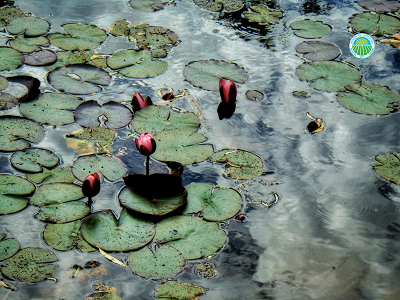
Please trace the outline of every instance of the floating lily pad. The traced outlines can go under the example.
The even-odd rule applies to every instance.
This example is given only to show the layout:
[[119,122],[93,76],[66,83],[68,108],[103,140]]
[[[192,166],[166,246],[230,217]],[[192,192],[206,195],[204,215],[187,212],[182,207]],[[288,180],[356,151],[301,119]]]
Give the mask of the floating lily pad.
[[319,38],[329,34],[330,33],[332,29],[329,25],[325,24],[321,21],[314,21],[307,19],[302,20],[296,21],[290,24],[290,27],[294,30],[294,34],[297,36],[304,38]]
[[215,153],[210,159],[215,162],[225,163],[224,170],[227,176],[232,178],[239,179],[249,179],[257,177],[263,174],[263,169],[262,171],[263,164],[262,159],[257,155],[247,151],[241,150],[233,150],[225,149]]
[[31,195],[35,191],[35,187],[32,183],[25,179],[17,176],[2,174],[0,174],[0,214],[9,214],[17,212],[23,209],[28,205],[29,201],[25,196]]
[[157,148],[156,152],[151,156],[154,158],[161,161],[171,161],[178,162],[184,165],[187,165],[204,161],[214,153],[212,144],[198,144],[208,140],[205,136],[190,129],[175,129],[173,130],[169,130],[163,131],[154,135],[154,138],[156,142]]
[[49,168],[56,166],[59,162],[59,157],[51,151],[46,149],[36,148],[30,148],[15,152],[10,158],[10,162],[13,167],[24,172],[42,172],[42,166]]
[[400,4],[398,1],[386,0],[357,0],[357,4],[366,9],[377,12],[389,12],[397,10],[400,8]]
[[116,219],[111,211],[99,211],[85,218],[82,222],[81,231],[82,235],[87,242],[93,246],[98,247],[106,251],[125,251],[134,250],[144,246],[150,242],[153,238],[155,230],[154,224],[151,222],[131,215],[126,209],[123,209],[118,220]]
[[116,135],[116,131],[103,127],[95,127],[93,128],[85,128],[79,129],[71,134],[67,134],[66,137],[85,141],[86,142],[96,142],[99,146],[103,147],[107,145],[111,145],[113,140]]
[[[40,83],[39,79],[31,76],[23,75],[17,75],[19,76],[6,77],[10,85],[3,91],[14,95],[18,98],[20,102],[28,102],[33,100],[37,98],[40,93]],[[21,91],[13,91],[18,89]]]
[[154,238],[154,242],[171,246],[179,250],[183,255],[185,259],[194,259],[208,256],[213,254],[224,245],[226,238],[224,231],[218,226],[218,223],[204,221],[203,219],[197,217],[183,216],[175,216],[163,220],[156,225],[156,234]]
[[308,41],[300,43],[296,47],[296,51],[299,53],[304,53],[303,57],[309,60],[318,61],[327,61],[332,60],[338,57],[341,53],[340,48],[334,44],[329,42],[317,41]]
[[41,36],[37,37],[25,37],[22,35],[18,35],[15,39],[10,41],[9,43],[11,47],[12,48],[21,52],[28,53],[32,53],[32,52],[41,50],[42,49],[38,46],[48,46],[49,44],[49,40],[45,37]]
[[40,207],[39,212],[34,216],[39,220],[44,222],[57,223],[66,223],[74,221],[81,219],[89,214],[90,214],[90,207],[85,202],[77,201],[65,202],[67,203],[45,205]]
[[0,116],[0,151],[10,151],[21,150],[30,147],[30,143],[38,143],[43,139],[45,135],[45,131],[44,127],[39,124],[35,122],[21,117],[13,116]]
[[122,300],[122,298],[118,296],[117,295],[117,290],[115,287],[111,287],[111,288],[100,283],[98,283],[96,289],[97,290],[99,290],[99,292],[91,294],[89,298],[86,298],[86,300]]
[[237,82],[242,83],[246,82],[248,78],[247,72],[241,67],[235,63],[228,62],[219,60],[203,60],[201,61],[195,61],[191,62],[184,67],[183,72],[185,79],[193,85],[207,90],[215,91],[219,91],[219,82],[221,78]]
[[132,8],[137,9],[143,11],[150,12],[159,10],[163,9],[166,4],[170,3],[170,1],[154,0],[130,0],[130,2],[129,3]]
[[35,37],[40,36],[45,34],[49,31],[50,27],[50,23],[40,18],[32,17],[23,17],[21,18],[17,18],[12,20],[8,23],[6,28],[9,33],[16,35],[21,34],[26,37]]
[[375,36],[379,36],[390,35],[396,33],[400,31],[400,20],[394,17],[388,15],[376,13],[360,13],[362,14],[357,14],[352,17],[350,21],[353,29],[358,32],[363,33],[369,34],[374,33]]
[[2,76],[0,76],[0,90],[5,90],[3,89],[7,88],[8,84],[8,82],[7,78],[6,78]]
[[312,83],[310,85],[314,88],[318,90],[326,91],[330,92],[337,91],[345,91],[345,86],[361,81],[361,73],[356,69],[347,64],[339,62],[331,61],[322,61],[320,62],[316,62],[306,63],[301,65],[297,68],[296,73],[300,80],[305,80]]
[[66,33],[64,34],[59,33],[49,34],[48,37],[51,43],[56,46],[65,50],[78,50],[80,51],[93,49],[99,46],[107,37],[107,33],[103,30],[94,25],[91,25],[79,23],[72,24],[66,24],[62,26]]
[[206,293],[202,287],[192,285],[185,283],[181,283],[178,281],[168,281],[161,284],[155,289],[155,296],[158,300],[163,299],[175,299],[186,300],[197,299],[196,295],[197,296]]
[[74,163],[72,168],[72,172],[76,178],[82,181],[89,175],[95,173],[101,174],[110,181],[115,181],[123,177],[126,173],[126,169],[123,163],[118,159],[109,156],[103,155],[88,155],[79,157]]
[[69,165],[68,167],[57,167],[52,169],[48,169],[44,167],[43,168],[42,172],[36,173],[29,173],[27,174],[27,178],[31,181],[38,184],[41,183],[46,184],[58,182],[71,183],[75,181],[76,179],[71,170],[72,169]]
[[395,183],[396,184],[400,184],[400,153],[387,153],[389,154],[379,155],[375,157],[375,162],[373,163],[373,167],[377,174],[387,180]]
[[57,89],[64,92],[74,94],[91,94],[99,92],[102,88],[98,85],[108,85],[111,79],[110,75],[105,71],[97,67],[89,65],[69,65],[71,66],[60,67],[49,73],[47,78],[50,84]]
[[398,106],[394,105],[396,103],[400,103],[400,96],[387,87],[371,83],[362,83],[362,85],[358,84],[353,84],[345,87],[349,92],[343,92],[338,94],[338,102],[347,108],[357,113],[385,115],[398,109]]
[[12,20],[18,18],[24,17],[26,16],[24,12],[21,10],[17,8],[8,6],[4,6],[0,8],[0,27],[2,27],[4,26]]
[[185,187],[188,192],[187,204],[183,211],[184,214],[193,213],[200,213],[205,220],[212,221],[223,221],[232,217],[241,209],[242,203],[241,195],[233,189],[227,188],[213,188],[213,184],[201,183],[194,183]]
[[48,50],[44,50],[36,51],[32,53],[24,55],[24,64],[35,66],[46,66],[55,63],[57,60],[57,55],[52,51]]
[[71,249],[75,247],[83,252],[97,251],[97,249],[91,246],[82,238],[80,230],[81,222],[80,220],[62,224],[47,224],[43,233],[43,236],[46,243],[54,249],[63,251]]
[[9,70],[13,70],[21,66],[24,60],[24,55],[20,52],[14,49],[7,47],[0,47],[0,71]]
[[98,104],[98,102],[94,100],[90,100],[81,103],[75,110],[74,117],[76,122],[83,127],[89,127],[91,128],[100,126],[99,117],[101,116],[105,116],[106,120],[104,124],[107,128],[114,129],[123,127],[130,123],[132,119],[133,115],[129,108],[124,105],[114,101],[107,102],[102,105]]
[[210,11],[219,12],[223,10],[227,12],[234,12],[239,10],[243,7],[244,3],[240,0],[221,0],[223,1],[213,0],[209,1],[205,0],[194,0],[194,3],[199,6]]
[[0,240],[0,261],[7,259],[11,257],[15,254],[17,253],[20,248],[20,246],[18,242],[15,240],[16,239],[10,238],[3,240],[4,237],[1,237]]
[[18,105],[19,103],[19,99],[16,97],[10,94],[4,92],[0,92],[0,110],[7,110],[12,108]]
[[132,125],[133,129],[140,134],[148,132],[154,135],[161,132],[165,130],[169,130],[184,129],[189,130],[194,133],[199,129],[200,123],[197,117],[192,113],[183,113],[172,111],[167,107],[152,105],[146,107],[135,113],[134,120],[133,118]]
[[254,6],[250,6],[251,11],[247,11],[243,12],[244,17],[250,21],[251,22],[256,22],[261,24],[265,24],[274,23],[278,21],[283,17],[282,11],[271,9],[264,5],[256,5]]
[[3,262],[4,264],[1,269],[3,275],[13,280],[25,282],[36,282],[41,281],[53,276],[58,271],[58,266],[50,263],[57,261],[56,255],[52,252],[48,250],[39,248],[26,248],[21,250],[16,254]]
[[69,183],[52,183],[48,184],[43,184],[36,189],[35,193],[30,200],[31,204],[38,206],[63,203],[80,199],[84,197],[81,186]]
[[255,101],[259,101],[263,100],[264,96],[264,95],[261,91],[255,90],[249,90],[247,91],[246,92],[246,97],[250,100]]

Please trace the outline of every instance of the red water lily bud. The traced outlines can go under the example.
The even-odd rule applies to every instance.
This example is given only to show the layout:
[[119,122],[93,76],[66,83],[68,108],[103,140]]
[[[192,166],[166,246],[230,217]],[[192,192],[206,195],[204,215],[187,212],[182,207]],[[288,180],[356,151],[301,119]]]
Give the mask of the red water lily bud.
[[134,112],[138,111],[143,108],[152,104],[151,98],[148,95],[144,100],[143,97],[139,94],[141,93],[136,93],[133,97],[131,102],[132,108]]
[[82,186],[82,190],[83,194],[89,198],[93,197],[99,193],[100,191],[100,179],[98,174],[97,173],[93,173],[93,174],[88,175],[83,182]]
[[148,133],[144,133],[146,134],[141,134],[141,136],[140,137],[135,139],[136,145],[137,148],[140,153],[144,155],[150,155],[154,153],[156,149],[156,143],[152,135]]
[[222,78],[221,77],[219,84],[219,88],[220,94],[222,101],[226,102],[227,103],[232,103],[236,101],[237,92],[237,88],[235,84],[231,81],[230,80],[226,81]]

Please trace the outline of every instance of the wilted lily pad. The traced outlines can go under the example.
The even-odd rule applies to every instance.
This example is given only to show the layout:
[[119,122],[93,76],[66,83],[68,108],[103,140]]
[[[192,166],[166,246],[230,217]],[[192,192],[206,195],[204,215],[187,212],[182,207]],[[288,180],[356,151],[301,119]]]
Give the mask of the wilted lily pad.
[[54,249],[63,251],[71,249],[75,247],[83,252],[97,251],[97,249],[91,246],[82,238],[80,230],[81,222],[80,220],[62,224],[47,224],[43,233],[44,241]]
[[194,3],[199,6],[210,11],[218,12],[224,10],[227,12],[234,12],[240,10],[243,6],[243,2],[240,0],[221,0],[223,1],[213,0],[209,1],[205,0],[195,0]]
[[50,23],[40,18],[32,17],[24,17],[18,18],[12,20],[8,23],[6,28],[8,32],[15,35],[20,34],[26,37],[35,37],[43,35],[47,33],[50,28]]
[[63,203],[80,199],[84,197],[81,186],[76,185],[71,183],[52,183],[48,184],[43,184],[36,189],[35,193],[30,200],[31,204],[38,206],[53,204]]
[[19,103],[19,99],[16,97],[10,94],[4,92],[0,92],[0,110],[7,110],[12,108],[18,105]]
[[156,225],[156,234],[154,238],[154,242],[171,246],[179,250],[183,255],[185,259],[194,259],[208,256],[213,254],[224,245],[226,238],[224,231],[218,226],[218,223],[204,221],[203,219],[197,217],[183,216],[175,216],[163,220]]
[[74,117],[76,122],[83,127],[89,127],[91,128],[100,126],[99,117],[101,116],[105,116],[106,120],[104,124],[107,128],[114,129],[123,127],[130,123],[132,119],[133,115],[129,108],[124,105],[114,101],[110,101],[100,105],[94,100],[90,100],[81,103],[75,110]]
[[338,57],[341,52],[339,47],[334,44],[329,42],[317,41],[308,41],[300,43],[296,47],[296,51],[300,53],[304,53],[303,57],[309,60],[318,61],[325,61],[332,60]]
[[375,157],[375,162],[373,163],[373,167],[377,174],[387,180],[395,183],[396,184],[400,184],[400,153],[387,153],[389,154],[379,155]]
[[17,253],[20,248],[20,246],[18,242],[14,239],[13,238],[9,238],[4,240],[4,236],[0,237],[0,261],[7,259],[11,257],[15,254]]
[[357,0],[357,4],[366,9],[377,12],[389,12],[397,10],[400,8],[400,4],[398,1],[388,0]]
[[233,189],[220,187],[214,188],[212,184],[204,183],[194,183],[185,187],[188,192],[187,204],[183,211],[184,214],[200,212],[204,219],[210,221],[223,221],[232,217],[241,209],[242,203],[241,195]]
[[0,214],[9,214],[17,212],[23,209],[28,205],[29,201],[26,197],[23,197],[31,194],[35,191],[35,187],[32,183],[25,179],[17,176],[2,174],[0,174]]
[[242,83],[246,82],[248,78],[247,72],[241,67],[235,63],[228,62],[219,60],[204,60],[200,61],[195,61],[191,62],[185,66],[183,70],[183,74],[186,80],[195,86],[208,90],[215,91],[219,91],[219,82],[221,78],[237,82]]
[[198,144],[208,140],[205,136],[190,129],[176,129],[174,130],[169,130],[163,131],[154,135],[154,138],[156,142],[157,148],[156,152],[151,156],[155,159],[162,161],[171,161],[178,162],[184,165],[187,165],[204,161],[213,154],[213,146],[210,144]]
[[34,216],[39,220],[44,222],[57,223],[66,223],[74,221],[81,219],[90,213],[90,207],[85,202],[77,201],[65,202],[67,203],[45,205],[40,207],[39,212]]
[[79,154],[98,154],[109,153],[113,151],[112,146],[113,140],[117,133],[114,130],[103,127],[95,127],[93,128],[82,128],[70,134],[66,135],[67,138],[66,141],[68,147],[76,149],[75,152]]
[[175,299],[186,300],[197,299],[196,295],[197,296],[205,292],[203,288],[198,286],[191,285],[186,283],[181,283],[178,281],[168,281],[161,284],[155,289],[155,296],[158,300],[163,299]]
[[106,251],[125,251],[134,250],[144,246],[150,242],[154,235],[154,224],[151,222],[131,215],[126,209],[123,209],[118,220],[115,217],[111,211],[100,211],[90,215],[82,221],[81,231],[82,235],[87,242],[93,246],[98,247]]
[[244,17],[250,21],[251,22],[256,22],[262,24],[274,23],[278,21],[279,21],[279,19],[283,17],[283,16],[282,12],[277,10],[271,9],[264,5],[257,5],[253,6],[249,6],[251,11],[247,11],[243,12]]
[[49,34],[48,37],[51,43],[56,46],[65,50],[78,50],[80,51],[93,49],[100,45],[107,37],[107,33],[103,30],[94,25],[91,25],[79,23],[72,23],[70,24],[66,24],[62,26],[66,33],[64,34],[59,33]]
[[44,50],[36,51],[32,53],[24,55],[24,64],[35,66],[46,66],[55,63],[57,60],[57,55],[52,51],[48,50]]
[[44,167],[43,168],[42,172],[36,173],[29,173],[27,174],[27,178],[31,181],[35,183],[41,183],[45,184],[57,182],[71,183],[75,181],[76,179],[71,170],[72,168],[69,166],[65,167],[57,167],[52,169],[48,169]]
[[143,11],[150,12],[159,10],[163,9],[166,4],[170,3],[170,1],[156,0],[130,0],[130,2],[129,3],[132,8],[137,9]]
[[45,37],[41,36],[37,37],[25,37],[22,35],[18,35],[15,39],[10,41],[9,43],[11,47],[12,48],[21,52],[28,53],[32,53],[32,52],[41,50],[42,49],[38,46],[48,46],[49,44],[49,40]]
[[294,22],[290,24],[290,27],[294,30],[294,34],[297,36],[304,38],[319,38],[324,36],[330,33],[332,29],[330,26],[320,21],[314,21],[307,19],[303,20],[299,20]]
[[50,168],[55,166],[59,163],[59,159],[57,155],[56,155],[51,151],[46,149],[36,148],[30,148],[15,152],[10,158],[10,162],[13,167],[24,172],[40,172],[43,170],[42,167]]
[[39,248],[26,248],[21,250],[16,254],[3,262],[4,264],[1,269],[3,275],[14,280],[25,282],[37,282],[53,276],[58,271],[58,266],[50,263],[57,261],[56,255],[52,252],[48,250]]
[[353,29],[358,32],[363,33],[369,34],[374,33],[375,36],[379,36],[390,35],[396,33],[400,31],[400,20],[394,17],[385,14],[373,13],[360,13],[362,14],[357,14],[352,17],[350,21]]
[[339,62],[331,61],[322,61],[320,62],[316,62],[306,63],[301,65],[297,68],[296,73],[300,80],[306,80],[311,83],[310,85],[316,89],[319,90],[331,92],[336,91],[345,91],[345,86],[361,81],[361,73],[356,69],[347,64]]
[[4,26],[12,20],[16,18],[26,17],[24,16],[26,16],[24,12],[21,10],[17,8],[8,6],[4,6],[0,8],[0,27],[2,27]]
[[47,78],[50,84],[57,89],[64,92],[74,94],[91,94],[99,92],[102,88],[98,85],[108,85],[111,79],[110,75],[105,71],[97,67],[89,65],[69,65],[71,66],[60,67],[49,73]]
[[0,71],[9,70],[13,70],[21,66],[24,60],[24,55],[20,52],[14,49],[7,47],[0,47]]

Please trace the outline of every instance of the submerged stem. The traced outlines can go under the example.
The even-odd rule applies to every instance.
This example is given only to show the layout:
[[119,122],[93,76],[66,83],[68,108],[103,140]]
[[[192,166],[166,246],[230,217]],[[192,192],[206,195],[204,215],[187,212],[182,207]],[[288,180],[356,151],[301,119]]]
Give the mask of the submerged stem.
[[145,162],[146,170],[146,175],[149,175],[149,155],[147,155],[146,158],[146,164]]

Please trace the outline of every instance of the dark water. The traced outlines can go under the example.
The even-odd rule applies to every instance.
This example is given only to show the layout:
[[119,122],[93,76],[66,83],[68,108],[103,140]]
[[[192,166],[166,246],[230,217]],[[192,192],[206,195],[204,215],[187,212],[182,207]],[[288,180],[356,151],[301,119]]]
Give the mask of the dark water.
[[[248,182],[238,181],[224,177],[221,166],[206,162],[187,167],[183,174],[184,183],[205,182],[237,188],[243,194],[245,219],[243,223],[232,221],[224,226],[229,238],[227,245],[210,260],[216,267],[220,277],[206,280],[195,274],[192,265],[198,261],[189,261],[185,270],[176,277],[179,281],[202,286],[207,290],[199,299],[300,299],[399,299],[400,253],[400,187],[379,178],[372,168],[373,156],[399,150],[400,113],[381,117],[356,114],[337,103],[335,93],[317,91],[297,78],[294,70],[304,61],[295,53],[295,46],[304,40],[294,36],[289,26],[292,21],[307,18],[320,20],[333,26],[333,32],[320,40],[333,42],[341,48],[341,58],[359,67],[365,81],[388,86],[398,94],[400,53],[387,44],[378,44],[371,58],[360,60],[351,55],[347,47],[352,36],[348,31],[350,16],[364,10],[353,1],[267,1],[268,6],[284,11],[284,17],[272,27],[239,23],[238,13],[232,16],[209,12],[186,0],[177,1],[158,12],[143,12],[131,10],[127,0],[58,0],[20,0],[15,3],[24,11],[47,20],[52,24],[51,32],[61,31],[60,25],[72,22],[86,22],[107,29],[116,21],[124,18],[136,24],[144,22],[168,28],[177,33],[182,42],[166,57],[170,67],[166,72],[154,78],[143,80],[114,79],[101,93],[83,98],[97,100],[102,103],[112,100],[128,101],[136,91],[156,99],[156,89],[168,86],[176,90],[188,88],[211,128],[203,132],[216,149],[238,148],[255,152],[263,158],[266,170],[274,170],[275,174],[262,176]],[[34,284],[14,283],[18,291],[0,290],[0,299],[84,299],[93,292],[96,282],[116,287],[118,296],[124,299],[153,299],[153,290],[160,283],[134,276],[130,270],[119,267],[103,258],[97,253],[82,253],[72,250],[58,253],[60,269],[56,276],[58,283],[50,280]],[[236,62],[249,73],[249,81],[238,86],[238,101],[234,117],[220,121],[216,112],[219,101],[218,93],[195,88],[183,79],[182,70],[188,62],[203,59],[218,59]],[[1,231],[17,239],[23,247],[48,247],[41,238],[44,224],[32,218],[37,209],[31,207],[15,215],[1,216]],[[78,155],[66,147],[64,135],[80,128],[75,124],[49,130],[45,140],[37,145],[60,153],[65,165],[70,165]],[[108,273],[79,280],[70,278],[73,265],[99,259],[106,267]],[[94,208],[120,210],[116,196],[123,182],[108,183],[97,197]],[[46,71],[24,66],[3,75],[29,74],[42,80],[42,91],[55,91],[45,80]],[[124,38],[109,37],[109,41],[97,51],[105,53],[132,47]],[[309,121],[305,112],[325,120],[325,129],[314,135],[306,134],[304,130]],[[244,92],[253,89],[262,91],[265,96],[262,102],[249,101]],[[278,193],[280,200],[270,208],[250,201],[270,200],[271,192]],[[185,97],[173,101],[172,106],[185,110],[193,109]],[[13,172],[8,162],[9,153],[1,153],[2,172]],[[299,99],[290,94],[296,90],[304,90],[312,95],[307,99]],[[117,252],[114,256],[125,259],[125,254]],[[14,108],[10,113],[19,114]]]

